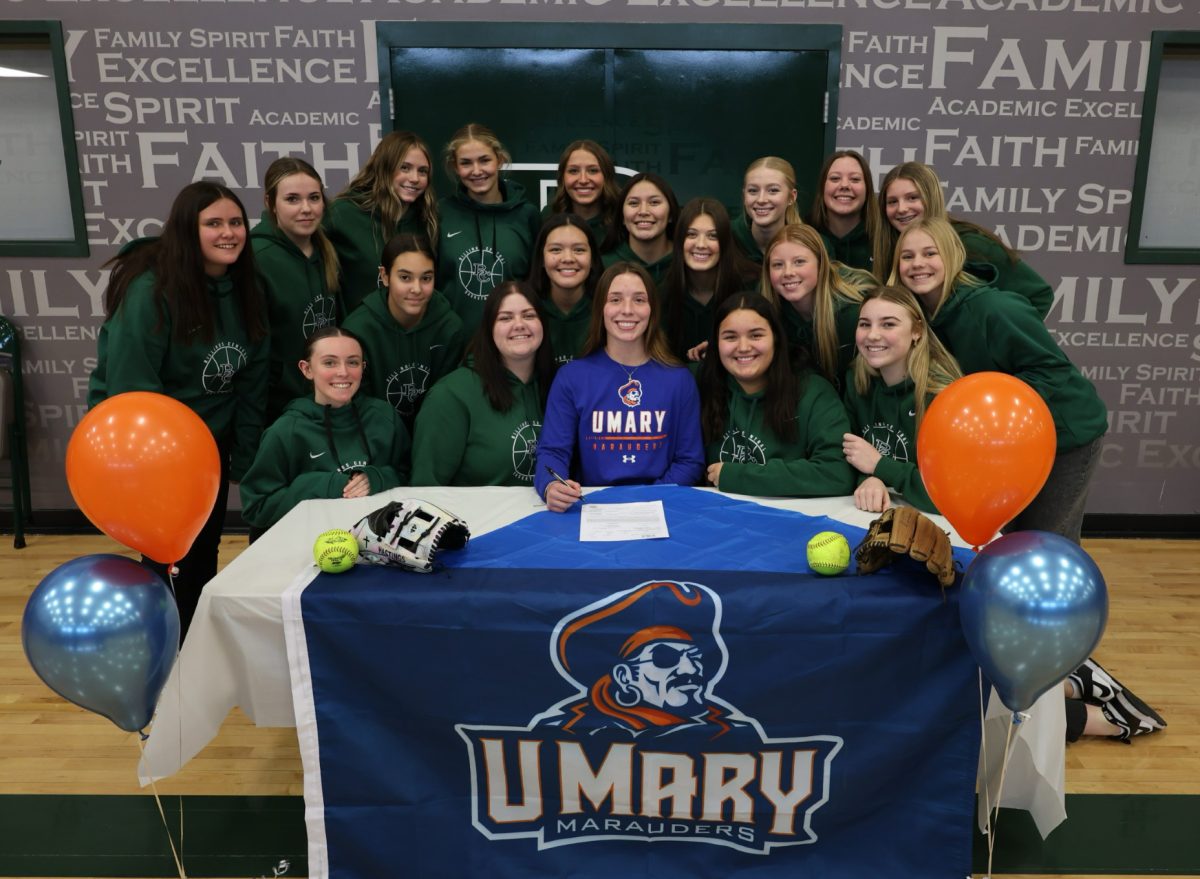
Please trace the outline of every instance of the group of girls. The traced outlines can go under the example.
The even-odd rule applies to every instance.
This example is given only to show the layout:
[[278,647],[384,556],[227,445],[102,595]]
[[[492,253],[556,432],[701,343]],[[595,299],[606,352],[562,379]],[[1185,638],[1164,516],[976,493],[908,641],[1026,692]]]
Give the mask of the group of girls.
[[[1106,407],[1042,324],[1053,298],[1050,286],[989,230],[948,214],[935,171],[914,161],[889,170],[876,197],[870,167],[851,150],[830,155],[821,171],[807,223],[800,219],[795,171],[780,157],[759,158],[747,167],[737,216],[709,197],[679,204],[668,182],[654,173],[637,174],[618,189],[612,158],[594,141],[575,141],[562,152],[556,196],[543,218],[502,171],[510,155],[488,128],[469,124],[454,134],[441,157],[457,191],[437,201],[430,180],[434,155],[416,134],[391,132],[332,204],[315,169],[299,158],[279,159],[266,171],[264,211],[254,230],[237,195],[216,183],[194,182],[179,192],[159,239],[135,241],[114,258],[88,404],[131,389],[157,391],[178,398],[204,418],[222,455],[222,494],[174,580],[185,630],[203,584],[213,576],[228,484],[240,482],[245,518],[261,531],[305,498],[361,497],[404,484],[533,484],[551,510],[564,511],[580,500],[583,486],[637,483],[710,484],[726,492],[797,496],[853,494],[861,510],[883,511],[895,492],[927,512],[934,509],[916,466],[916,435],[931,398],[962,374],[994,369],[1023,378],[1045,398],[1058,431],[1057,455],[1045,488],[1008,528],[1038,528],[1078,541],[1087,490],[1106,425]],[[1089,660],[1066,686],[1087,708],[1075,730],[1129,736],[1163,727],[1162,719]],[[1133,713],[1107,710],[1117,692]]]
[[[808,222],[799,218],[796,174],[786,160],[767,156],[749,164],[736,217],[711,197],[680,204],[666,179],[639,173],[619,188],[613,160],[595,141],[573,141],[561,154],[557,192],[543,219],[502,170],[511,157],[493,131],[472,123],[453,134],[441,157],[457,191],[436,200],[431,181],[434,153],[412,132],[390,132],[341,194],[328,203],[319,173],[300,158],[279,159],[266,171],[264,212],[253,232],[238,196],[216,184],[194,183],[181,193],[159,240],[141,242],[116,257],[91,400],[131,389],[164,390],[206,415],[242,492],[245,517],[259,529],[272,525],[301,494],[293,467],[324,474],[319,496],[375,492],[410,477],[410,461],[388,457],[412,446],[411,479],[459,484],[533,481],[554,508],[583,482],[674,481],[797,495],[854,492],[860,507],[880,511],[890,502],[888,487],[930,510],[915,462],[915,433],[928,399],[964,370],[1001,369],[1027,379],[1044,394],[1060,428],[1059,459],[1049,485],[1021,520],[1077,538],[1086,487],[1106,418],[1102,402],[1041,326],[1050,288],[991,232],[946,215],[938,179],[927,166],[909,162],[887,173],[878,199],[863,157],[843,150],[825,161]],[[494,446],[512,435],[519,423],[530,425],[525,442],[564,478],[549,480],[546,467],[516,469]],[[617,417],[634,411],[652,416],[650,433]],[[386,402],[395,416],[387,419],[359,398]],[[252,468],[259,431],[273,431]],[[691,356],[701,388],[679,367]],[[122,333],[151,342],[125,345]],[[267,460],[287,446],[287,462]]]

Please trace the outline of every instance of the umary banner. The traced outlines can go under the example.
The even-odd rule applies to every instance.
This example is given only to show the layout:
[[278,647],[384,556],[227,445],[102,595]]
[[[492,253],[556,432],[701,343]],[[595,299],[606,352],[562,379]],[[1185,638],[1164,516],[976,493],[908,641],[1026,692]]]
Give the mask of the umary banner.
[[841,531],[854,545],[862,529],[685,488],[614,488],[596,496],[600,502],[663,499],[672,536],[667,540],[598,544],[578,543],[579,515],[541,512],[476,539],[432,576],[371,567],[314,578],[301,595],[302,619],[289,620],[293,663],[300,662],[296,703],[306,775],[311,875],[337,877],[675,877],[962,877],[970,874],[973,801],[979,738],[977,676],[959,627],[956,593],[943,597],[931,575],[907,560],[872,576],[815,577],[804,562],[806,540],[821,530]]

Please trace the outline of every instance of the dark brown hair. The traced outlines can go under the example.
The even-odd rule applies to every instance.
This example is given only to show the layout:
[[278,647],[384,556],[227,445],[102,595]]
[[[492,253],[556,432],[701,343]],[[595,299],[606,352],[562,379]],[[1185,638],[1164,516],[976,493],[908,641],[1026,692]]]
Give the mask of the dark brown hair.
[[256,343],[267,335],[264,297],[255,279],[253,252],[249,242],[249,224],[244,205],[233,191],[214,181],[197,181],[185,186],[176,197],[159,238],[119,254],[104,265],[113,267],[105,297],[107,319],[111,319],[123,301],[133,280],[148,271],[154,274],[154,292],[160,318],[154,329],[160,330],[164,316],[171,321],[174,341],[184,343],[198,337],[207,344],[215,339],[216,314],[206,286],[208,282],[199,237],[200,213],[221,199],[228,199],[238,207],[246,233],[246,242],[236,260],[228,270],[241,311],[243,326],[249,340]]

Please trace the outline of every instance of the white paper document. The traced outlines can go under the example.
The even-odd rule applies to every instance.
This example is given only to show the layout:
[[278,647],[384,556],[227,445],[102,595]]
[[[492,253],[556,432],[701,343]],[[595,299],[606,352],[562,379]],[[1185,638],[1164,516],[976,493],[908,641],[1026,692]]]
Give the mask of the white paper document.
[[604,504],[586,503],[581,507],[580,541],[616,541],[667,538],[669,534],[662,501]]

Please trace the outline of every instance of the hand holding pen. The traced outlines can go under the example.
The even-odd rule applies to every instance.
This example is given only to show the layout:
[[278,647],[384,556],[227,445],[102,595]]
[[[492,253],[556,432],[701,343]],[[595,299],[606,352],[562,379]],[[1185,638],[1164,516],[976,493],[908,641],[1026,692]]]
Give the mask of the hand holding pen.
[[547,508],[554,512],[564,512],[577,502],[585,501],[581,486],[573,480],[568,480],[559,475],[556,471],[547,465],[545,468],[547,472],[555,481],[548,483],[545,494]]

